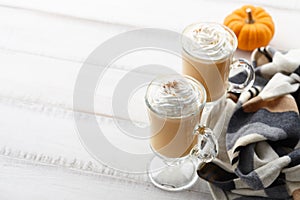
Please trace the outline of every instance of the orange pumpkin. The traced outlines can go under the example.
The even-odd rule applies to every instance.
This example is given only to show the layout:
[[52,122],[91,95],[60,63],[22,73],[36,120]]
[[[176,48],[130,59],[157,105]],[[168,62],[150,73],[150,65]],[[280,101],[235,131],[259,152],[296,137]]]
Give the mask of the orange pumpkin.
[[255,49],[255,48],[268,45],[274,34],[274,24],[272,18],[263,8],[259,7],[255,7],[251,5],[246,5],[236,10],[231,14],[226,17],[223,24],[230,28],[236,35],[238,39],[238,48],[242,50],[246,50],[250,51]]

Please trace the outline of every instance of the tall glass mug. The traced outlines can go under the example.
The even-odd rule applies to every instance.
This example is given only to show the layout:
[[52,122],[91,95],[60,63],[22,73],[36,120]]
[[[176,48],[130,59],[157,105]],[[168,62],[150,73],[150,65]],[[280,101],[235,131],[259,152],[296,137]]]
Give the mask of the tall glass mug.
[[[183,74],[185,74],[193,77],[201,83],[205,88],[207,92],[207,103],[216,102],[220,99],[225,96],[226,91],[230,91],[239,93],[250,88],[253,84],[254,80],[254,69],[246,60],[242,59],[234,60],[233,55],[237,47],[237,39],[234,33],[227,27],[217,23],[197,23],[187,26],[182,34],[183,62]],[[227,80],[232,76],[239,74],[246,80],[236,83]]]
[[150,120],[151,140],[150,138],[151,147],[155,154],[148,167],[148,174],[153,184],[162,189],[172,191],[178,191],[188,188],[194,184],[197,180],[196,167],[197,160],[209,162],[216,156],[218,148],[217,143],[210,129],[200,126],[200,120],[203,108],[206,102],[206,92],[203,86],[196,80],[188,76],[174,75],[169,75],[156,78],[148,85],[145,100]]

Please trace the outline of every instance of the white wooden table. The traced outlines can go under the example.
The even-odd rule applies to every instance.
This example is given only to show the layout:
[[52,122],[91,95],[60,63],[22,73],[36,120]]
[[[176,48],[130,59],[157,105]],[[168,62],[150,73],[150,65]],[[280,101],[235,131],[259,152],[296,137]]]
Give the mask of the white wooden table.
[[[232,0],[228,1],[216,0],[207,1],[203,0],[192,0],[180,1],[168,0],[164,1],[154,0],[150,1],[134,0],[124,1],[112,0],[108,1],[84,0],[69,1],[65,0],[26,0],[0,0],[0,164],[0,199],[183,199],[213,199],[205,182],[200,180],[194,187],[184,192],[172,193],[159,190],[152,185],[145,175],[123,174],[106,167],[92,158],[81,144],[76,131],[73,117],[72,102],[74,84],[79,70],[86,57],[99,45],[106,40],[117,34],[137,28],[151,27],[168,29],[179,32],[188,24],[198,21],[214,21],[222,23],[225,16],[235,9],[244,4],[250,4],[260,5],[267,9],[274,19],[276,27],[276,34],[271,43],[274,47],[282,49],[300,48],[299,36],[300,30],[300,3],[296,0],[288,0],[284,1],[276,0],[268,1]],[[95,95],[104,101],[95,109],[100,121],[105,122],[107,130],[114,134],[117,130],[113,125],[112,112],[110,106],[111,96],[107,93],[100,92]],[[131,61],[113,65],[109,70],[107,79],[114,81],[131,70]],[[237,51],[237,56],[249,57],[249,53]],[[90,111],[81,110],[83,116]],[[108,81],[107,90],[112,88]]]

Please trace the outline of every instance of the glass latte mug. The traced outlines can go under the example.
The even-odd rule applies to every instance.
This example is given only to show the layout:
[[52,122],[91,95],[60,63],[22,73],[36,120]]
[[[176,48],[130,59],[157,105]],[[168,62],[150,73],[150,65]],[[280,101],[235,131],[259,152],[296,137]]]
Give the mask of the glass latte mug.
[[[216,102],[226,95],[226,91],[230,91],[240,93],[245,90],[248,90],[253,84],[255,75],[253,67],[244,59],[239,59],[237,60],[233,59],[233,55],[236,50],[238,41],[234,33],[227,27],[217,23],[198,23],[187,26],[184,30],[181,37],[183,60],[183,74],[185,74],[193,77],[201,83],[205,87],[207,94],[207,103]],[[243,77],[244,81],[233,82],[230,78],[238,74]]]
[[199,124],[202,112],[206,102],[206,92],[203,86],[196,80],[188,76],[172,75],[155,78],[148,86],[145,97],[145,101],[150,121],[151,138],[150,141],[151,147],[155,155],[148,166],[148,174],[150,179],[154,185],[162,189],[170,191],[177,191],[186,189],[193,185],[197,180],[196,165],[198,161],[209,162],[217,155],[218,146],[215,138],[210,129],[204,127]]

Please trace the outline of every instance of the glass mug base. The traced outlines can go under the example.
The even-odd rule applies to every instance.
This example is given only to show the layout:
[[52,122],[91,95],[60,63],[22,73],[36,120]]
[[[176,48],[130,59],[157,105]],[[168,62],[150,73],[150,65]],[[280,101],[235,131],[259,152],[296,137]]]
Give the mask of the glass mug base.
[[196,164],[191,157],[187,156],[183,158],[173,161],[167,161],[159,157],[155,156],[150,162],[148,166],[148,176],[151,182],[157,187],[164,190],[169,191],[180,191],[185,190],[193,186],[197,182],[198,178],[196,171]]

